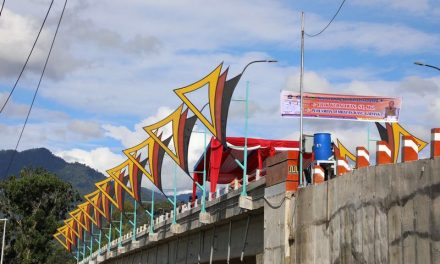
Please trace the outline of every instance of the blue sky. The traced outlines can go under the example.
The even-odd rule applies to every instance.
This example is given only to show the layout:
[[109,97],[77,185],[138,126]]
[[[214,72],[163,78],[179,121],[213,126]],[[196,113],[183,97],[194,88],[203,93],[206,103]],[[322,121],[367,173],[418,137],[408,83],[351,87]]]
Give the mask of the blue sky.
[[[122,150],[138,143],[147,137],[142,128],[166,116],[181,103],[171,90],[190,84],[208,73],[223,61],[225,67],[230,66],[230,77],[239,73],[248,62],[257,59],[275,58],[278,64],[262,64],[250,66],[233,97],[244,97],[245,80],[251,84],[250,117],[251,136],[271,138],[297,139],[299,120],[279,118],[279,90],[299,90],[299,63],[300,11],[305,11],[306,32],[313,34],[325,26],[341,2],[328,0],[308,1],[281,1],[265,0],[243,1],[113,1],[78,0],[69,2],[49,66],[19,150],[43,146],[69,161],[78,161],[102,171],[117,165],[123,160]],[[440,126],[440,71],[414,65],[415,60],[440,66],[440,2],[427,0],[347,0],[339,15],[328,29],[318,37],[305,39],[305,90],[312,92],[401,96],[403,100],[401,123],[417,135],[429,141],[429,128]],[[15,0],[6,2],[5,10],[0,18],[0,103],[13,85],[32,43],[50,0]],[[27,70],[4,113],[0,114],[0,149],[9,149],[14,147],[37,81],[63,1],[57,0]],[[366,123],[341,121],[307,120],[304,127],[307,133],[329,131],[351,148],[366,144]],[[243,134],[244,106],[238,103],[232,103],[227,135],[238,136]],[[202,136],[195,134],[192,139],[190,150],[191,161],[196,161],[203,147]],[[190,186],[190,181],[182,176],[178,187],[184,189]],[[171,166],[171,161],[165,161],[166,173]]]

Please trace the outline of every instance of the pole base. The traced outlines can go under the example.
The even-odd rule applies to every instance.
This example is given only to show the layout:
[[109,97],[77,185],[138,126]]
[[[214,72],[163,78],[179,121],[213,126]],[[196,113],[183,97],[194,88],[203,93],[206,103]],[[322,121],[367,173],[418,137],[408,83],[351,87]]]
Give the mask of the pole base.
[[149,241],[153,242],[158,241],[158,234],[156,233],[149,233],[148,240]]
[[130,249],[136,249],[144,245],[145,243],[145,239],[138,239],[140,240],[135,240],[131,242],[131,246]]
[[119,246],[117,249],[118,256],[120,254],[126,253],[124,252],[127,252],[127,248],[124,246]]
[[113,251],[109,251],[108,253],[107,251],[106,258],[106,259],[116,257],[117,253]]
[[98,263],[102,262],[106,260],[106,255],[98,255],[97,258],[97,263]]
[[254,204],[253,200],[251,196],[240,196],[239,199],[239,207],[245,209],[250,210],[254,210]]
[[174,225],[173,223],[170,227],[170,229],[171,233],[175,234],[179,234],[184,232],[183,228],[180,224],[176,223]]
[[200,212],[199,217],[199,222],[205,224],[210,224],[214,222],[213,216],[210,213],[206,212]]

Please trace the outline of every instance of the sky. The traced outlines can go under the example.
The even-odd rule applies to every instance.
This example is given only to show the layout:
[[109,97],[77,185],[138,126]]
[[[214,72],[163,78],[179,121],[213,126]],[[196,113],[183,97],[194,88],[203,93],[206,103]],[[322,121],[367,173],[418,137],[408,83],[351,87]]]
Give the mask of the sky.
[[[125,160],[122,150],[136,145],[147,138],[144,127],[164,118],[179,106],[181,102],[172,90],[193,83],[206,75],[223,62],[223,69],[229,68],[229,77],[240,73],[247,63],[254,60],[275,59],[278,63],[258,63],[248,68],[232,96],[236,99],[244,99],[247,80],[250,87],[249,137],[298,140],[299,119],[281,119],[279,112],[279,95],[281,90],[299,91],[300,41],[300,13],[305,11],[305,31],[309,34],[317,33],[327,24],[340,5],[340,1],[321,0],[311,1],[245,0],[239,1],[151,0],[107,1],[76,0],[69,1],[57,39],[29,121],[18,149],[23,150],[42,146],[70,162],[79,161],[103,173]],[[440,67],[440,2],[436,0],[347,0],[339,15],[326,31],[314,38],[305,37],[305,66],[304,91],[364,95],[399,96],[404,100],[399,123],[417,136],[429,142],[431,128],[440,126],[440,72],[430,68],[413,65],[416,60]],[[24,63],[51,1],[47,0],[8,0],[0,18],[0,104],[4,102]],[[13,149],[27,113],[64,1],[55,0],[42,34],[23,76],[4,112],[0,114],[0,149]],[[367,131],[369,125],[374,138],[378,136],[373,125],[363,122],[306,119],[304,133],[330,132],[350,149],[367,144]],[[227,136],[244,136],[244,103],[231,102],[227,131]],[[194,133],[191,139],[189,153],[190,167],[203,154],[203,134]],[[164,188],[171,188],[174,166],[170,158],[164,160]],[[191,180],[179,171],[177,186],[181,192],[191,187]],[[203,93],[194,100],[203,101]],[[197,130],[204,127],[198,122]]]

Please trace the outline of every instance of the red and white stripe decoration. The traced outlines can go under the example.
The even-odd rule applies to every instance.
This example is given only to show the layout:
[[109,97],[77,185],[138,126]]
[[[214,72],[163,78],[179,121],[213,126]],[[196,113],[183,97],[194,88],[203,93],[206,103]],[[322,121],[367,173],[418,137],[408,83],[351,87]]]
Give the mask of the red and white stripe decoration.
[[369,153],[367,149],[363,147],[357,147],[356,150],[356,168],[360,168],[369,166],[370,164],[370,158]]
[[379,165],[384,164],[388,164],[393,163],[391,153],[392,153],[391,150],[388,145],[385,141],[378,141],[376,147],[376,164]]
[[318,184],[324,182],[325,180],[325,176],[323,168],[319,165],[314,165],[313,170],[313,180],[314,184]]
[[433,128],[431,131],[431,158],[433,158],[440,157],[440,128]]
[[413,136],[403,136],[403,145],[401,155],[402,153],[402,162],[406,162],[418,160],[418,146]]
[[341,158],[343,157],[338,157],[337,164],[337,175],[340,176],[350,171],[351,171],[351,169],[346,160],[347,159]]

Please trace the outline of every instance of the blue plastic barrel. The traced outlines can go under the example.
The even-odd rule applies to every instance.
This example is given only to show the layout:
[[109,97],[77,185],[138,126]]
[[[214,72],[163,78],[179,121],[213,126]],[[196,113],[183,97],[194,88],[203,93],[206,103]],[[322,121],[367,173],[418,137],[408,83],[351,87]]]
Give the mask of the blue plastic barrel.
[[329,160],[329,159],[332,155],[331,134],[329,133],[316,133],[315,135],[314,133],[314,138],[313,151],[315,156],[315,160]]

